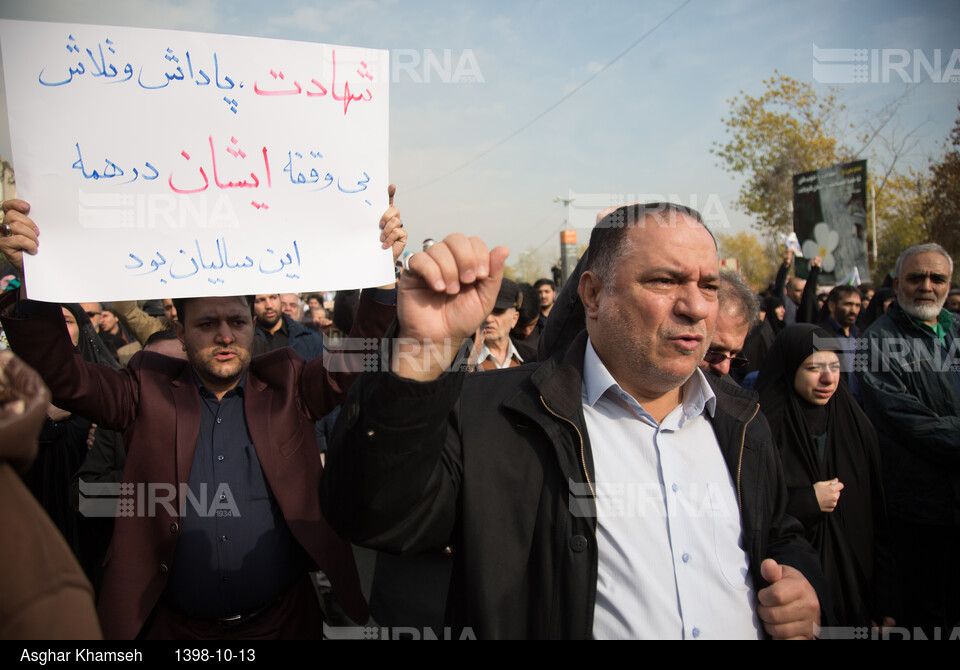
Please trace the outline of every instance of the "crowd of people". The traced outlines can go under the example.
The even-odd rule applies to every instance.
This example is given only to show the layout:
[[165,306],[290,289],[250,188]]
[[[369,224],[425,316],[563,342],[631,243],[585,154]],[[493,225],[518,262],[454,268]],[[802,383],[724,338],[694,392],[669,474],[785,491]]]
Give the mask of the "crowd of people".
[[[550,278],[523,285],[502,276],[508,250],[457,234],[405,254],[407,231],[392,203],[380,219],[381,245],[392,249],[399,281],[373,290],[50,305],[25,298],[22,255],[38,253],[39,228],[24,200],[4,201],[0,249],[10,263],[0,300],[3,344],[13,350],[0,356],[0,425],[22,426],[0,438],[3,477],[11,468],[45,513],[44,523],[3,525],[4,544],[24,560],[58,541],[58,573],[6,571],[25,596],[0,608],[0,636],[138,639],[287,639],[320,637],[326,623],[411,627],[450,628],[484,638],[812,638],[858,627],[915,629],[945,637],[960,623],[960,580],[950,568],[960,549],[960,290],[950,290],[954,260],[935,242],[905,249],[883,285],[819,287],[820,258],[811,259],[802,280],[788,251],[771,285],[759,295],[737,274],[719,270],[716,241],[695,210],[672,204],[632,204],[602,213],[573,275],[560,287]],[[357,545],[378,552],[366,597],[353,553]],[[372,339],[382,344],[374,367],[338,344]],[[116,486],[110,514],[94,513],[94,485]],[[50,616],[58,598],[77,610],[78,620]]]

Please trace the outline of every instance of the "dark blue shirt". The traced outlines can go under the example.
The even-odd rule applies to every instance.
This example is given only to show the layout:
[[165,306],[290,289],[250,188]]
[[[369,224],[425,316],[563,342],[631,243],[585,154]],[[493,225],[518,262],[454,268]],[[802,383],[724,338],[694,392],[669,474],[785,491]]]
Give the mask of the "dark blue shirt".
[[201,424],[189,479],[189,491],[178,492],[181,509],[180,533],[166,596],[174,606],[190,617],[205,620],[255,612],[290,588],[309,568],[309,557],[290,532],[262,470],[245,421],[244,400],[246,376],[219,401],[195,376],[201,403]]

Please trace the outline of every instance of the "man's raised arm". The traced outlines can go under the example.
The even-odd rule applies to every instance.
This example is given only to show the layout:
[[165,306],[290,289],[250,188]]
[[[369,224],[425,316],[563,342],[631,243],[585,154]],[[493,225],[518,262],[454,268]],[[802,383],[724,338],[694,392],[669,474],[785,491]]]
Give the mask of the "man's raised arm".
[[463,341],[473,334],[495,302],[508,249],[498,248],[489,253],[481,240],[454,235],[412,257],[398,287],[398,336],[391,342],[390,371],[364,373],[351,390],[336,425],[321,484],[321,502],[326,517],[340,534],[355,542],[379,549],[402,552],[440,548],[448,543],[455,524],[462,464],[457,426],[450,426],[464,374],[444,374],[454,361]]
[[[50,389],[56,406],[78,413],[104,427],[121,431],[135,415],[137,396],[128,374],[83,361],[71,344],[60,305],[20,300],[21,287],[17,292],[9,292],[0,297],[0,318],[12,348],[22,359],[39,372]],[[39,228],[29,217],[30,205],[22,200],[3,201],[3,222],[0,226],[0,250],[23,276],[23,253],[35,255],[39,248]]]

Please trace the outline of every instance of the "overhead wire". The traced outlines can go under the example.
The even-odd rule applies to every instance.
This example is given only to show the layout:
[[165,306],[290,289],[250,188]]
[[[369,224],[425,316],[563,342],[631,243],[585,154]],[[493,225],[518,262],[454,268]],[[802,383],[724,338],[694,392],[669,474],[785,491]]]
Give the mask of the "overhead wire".
[[597,77],[616,63],[691,2],[693,0],[685,0],[682,4],[657,23],[611,60],[570,91],[519,128],[487,149],[465,162],[455,167],[431,181],[427,182],[406,190],[408,194],[433,185],[469,166],[502,146],[530,127],[577,93]]

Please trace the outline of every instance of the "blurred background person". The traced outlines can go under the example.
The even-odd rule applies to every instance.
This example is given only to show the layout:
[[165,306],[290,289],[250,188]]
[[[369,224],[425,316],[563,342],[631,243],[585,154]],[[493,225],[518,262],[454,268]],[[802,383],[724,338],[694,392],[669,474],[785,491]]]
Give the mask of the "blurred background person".
[[0,522],[0,640],[102,639],[93,599],[92,589],[60,533],[17,475],[30,465],[38,451],[37,436],[49,405],[50,394],[37,373],[9,351],[0,352],[0,507],[4,511]]

